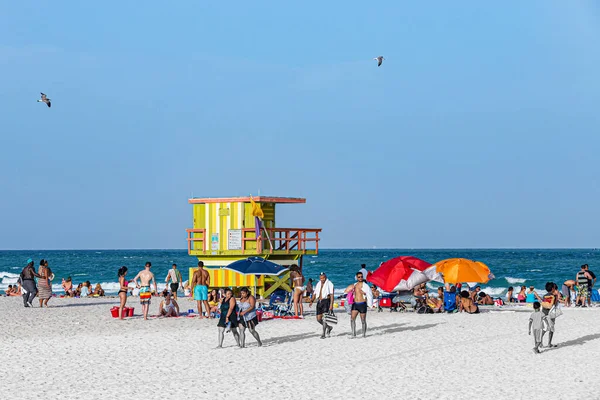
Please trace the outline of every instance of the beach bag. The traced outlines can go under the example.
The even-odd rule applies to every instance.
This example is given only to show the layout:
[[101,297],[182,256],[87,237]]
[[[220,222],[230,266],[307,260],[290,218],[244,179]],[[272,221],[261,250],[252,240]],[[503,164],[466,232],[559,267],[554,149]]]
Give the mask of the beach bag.
[[338,323],[338,319],[332,310],[324,315],[324,319],[327,324],[330,325],[335,325]]
[[550,310],[548,313],[548,317],[552,319],[555,319],[563,314],[561,307],[556,304],[550,309]]

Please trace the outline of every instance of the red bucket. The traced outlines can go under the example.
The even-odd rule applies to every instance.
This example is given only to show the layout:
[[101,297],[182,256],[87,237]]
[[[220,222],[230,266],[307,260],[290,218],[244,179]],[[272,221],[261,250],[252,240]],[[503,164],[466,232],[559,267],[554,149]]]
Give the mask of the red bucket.
[[258,321],[260,322],[262,321],[262,317],[263,313],[261,310],[257,310],[256,313]]
[[129,308],[127,309],[128,311],[127,316],[129,317],[133,317],[134,315],[134,307]]
[[111,314],[113,318],[118,318],[119,316],[119,309],[118,307],[114,307],[110,309],[111,313]]

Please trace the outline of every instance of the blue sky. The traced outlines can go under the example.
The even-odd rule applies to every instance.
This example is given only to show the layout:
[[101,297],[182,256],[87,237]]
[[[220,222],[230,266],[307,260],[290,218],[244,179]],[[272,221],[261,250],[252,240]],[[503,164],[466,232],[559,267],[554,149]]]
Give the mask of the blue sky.
[[[389,1],[375,2],[157,2],[0,2],[0,70],[2,78],[0,145],[0,249],[183,248],[192,213],[187,197],[261,194],[307,197],[307,205],[279,206],[279,226],[323,227],[323,247],[473,248],[478,247],[600,247],[600,188],[598,174],[599,125],[600,7],[593,1],[539,1],[495,3],[476,1],[426,3]],[[41,90],[53,99],[51,110],[36,101]],[[379,69],[373,56],[387,57]]]

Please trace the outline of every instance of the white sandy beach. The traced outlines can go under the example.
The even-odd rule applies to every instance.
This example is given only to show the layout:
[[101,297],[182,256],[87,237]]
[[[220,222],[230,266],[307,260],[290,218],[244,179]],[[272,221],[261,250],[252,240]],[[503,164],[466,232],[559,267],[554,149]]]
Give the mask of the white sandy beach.
[[[526,332],[530,308],[525,311],[491,311],[480,314],[424,315],[409,313],[372,312],[368,314],[369,330],[367,339],[349,340],[349,317],[342,313],[330,339],[319,340],[320,328],[311,314],[304,320],[265,320],[257,327],[265,345],[259,349],[248,333],[246,349],[238,349],[231,334],[226,335],[223,349],[216,349],[217,332],[216,321],[186,318],[142,320],[138,299],[129,299],[136,309],[136,317],[123,321],[112,319],[109,309],[118,302],[115,298],[85,299],[52,299],[50,309],[24,309],[20,298],[0,298],[1,323],[0,380],[3,394],[11,393],[10,399],[69,398],[103,399],[155,397],[205,399],[241,397],[251,399],[296,399],[329,398],[333,399],[384,398],[444,399],[460,396],[476,399],[600,398],[600,386],[594,365],[600,353],[600,308],[567,310],[557,321],[555,339],[559,347],[537,355],[532,352],[533,340]],[[192,302],[184,298],[181,309],[193,308]],[[156,313],[159,301],[154,297],[150,314]]]

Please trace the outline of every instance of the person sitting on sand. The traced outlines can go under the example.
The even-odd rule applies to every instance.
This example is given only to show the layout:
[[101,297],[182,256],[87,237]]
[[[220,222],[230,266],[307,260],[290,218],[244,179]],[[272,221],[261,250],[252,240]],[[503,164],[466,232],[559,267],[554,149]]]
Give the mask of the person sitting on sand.
[[463,290],[460,294],[459,311],[462,312],[466,312],[470,314],[475,314],[479,313],[479,309],[478,307],[473,301],[470,297],[469,292],[465,290]]
[[5,294],[6,296],[10,296],[13,290],[13,285],[9,285],[7,289],[5,290]]
[[305,297],[306,297],[310,298],[312,295],[314,290],[313,285],[313,280],[314,279],[310,278],[307,283],[305,293]]
[[541,302],[543,301],[536,291],[535,290],[534,286],[530,286],[529,289],[526,294],[526,302],[528,303],[532,303],[536,301],[536,299]]
[[493,305],[494,303],[493,299],[488,295],[484,292],[479,292],[478,299],[478,304],[485,305]]
[[516,299],[514,297],[514,289],[511,285],[508,289],[506,296],[506,302],[508,303],[512,303],[516,302]]
[[13,287],[12,293],[8,296],[21,296],[22,294],[21,287],[20,283],[17,287],[17,285],[15,285]]
[[474,303],[477,303],[478,299],[478,295],[481,290],[481,286],[477,285],[469,291],[471,292],[469,294]]
[[220,304],[220,300],[218,292],[216,289],[212,289],[208,296],[209,312],[212,313],[218,314]]
[[436,313],[442,312],[443,310],[444,305],[443,296],[443,287],[439,287],[437,290],[437,297],[429,296],[431,295],[427,294],[425,296],[427,300],[427,305]]
[[73,297],[75,294],[73,289],[73,285],[71,277],[67,277],[66,281],[63,277],[62,283],[62,287],[64,291],[66,296],[68,296]]
[[97,283],[92,294],[94,296],[105,296],[105,292],[102,287],[100,283]]
[[89,287],[90,283],[89,282],[85,282],[81,284],[80,287],[78,285],[79,291],[79,296],[81,297],[85,297],[89,296],[90,292]]
[[517,296],[517,299],[519,303],[525,303],[527,299],[526,288],[526,286],[521,286],[521,289]]
[[176,300],[172,299],[170,292],[167,292],[164,298],[161,302],[159,306],[159,315],[167,317],[178,317],[180,312],[178,304]]

